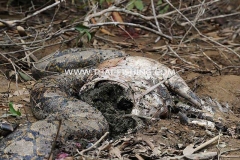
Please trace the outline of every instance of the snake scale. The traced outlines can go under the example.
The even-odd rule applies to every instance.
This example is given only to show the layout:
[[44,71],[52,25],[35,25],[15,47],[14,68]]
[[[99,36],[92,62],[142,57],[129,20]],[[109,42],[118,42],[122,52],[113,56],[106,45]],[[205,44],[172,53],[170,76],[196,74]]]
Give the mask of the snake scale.
[[[30,95],[30,101],[33,114],[39,121],[21,126],[15,131],[9,135],[0,142],[0,159],[47,159],[52,151],[53,143],[56,141],[64,145],[67,140],[86,139],[95,139],[101,137],[105,132],[109,131],[109,125],[116,122],[111,122],[111,114],[104,114],[105,110],[100,108],[108,103],[116,110],[121,110],[117,113],[125,114],[121,111],[130,109],[129,114],[151,117],[163,106],[172,106],[173,102],[170,92],[174,91],[178,95],[182,96],[197,107],[201,108],[201,101],[190,89],[181,77],[175,72],[167,67],[152,59],[141,57],[126,56],[124,52],[115,50],[82,49],[78,48],[73,48],[54,53],[44,58],[39,62],[35,64],[32,70],[34,78],[39,79],[32,89]],[[66,69],[77,69],[88,69],[92,71],[88,74],[65,74]],[[160,84],[150,92],[143,95],[147,89],[152,88],[155,84]],[[123,71],[135,69],[135,74],[127,74]],[[106,74],[105,70],[118,71],[117,74]],[[137,74],[136,71],[143,70],[149,69],[143,74]],[[108,95],[104,100],[103,94]],[[112,110],[108,113],[116,112]],[[59,133],[56,139],[58,131]]]

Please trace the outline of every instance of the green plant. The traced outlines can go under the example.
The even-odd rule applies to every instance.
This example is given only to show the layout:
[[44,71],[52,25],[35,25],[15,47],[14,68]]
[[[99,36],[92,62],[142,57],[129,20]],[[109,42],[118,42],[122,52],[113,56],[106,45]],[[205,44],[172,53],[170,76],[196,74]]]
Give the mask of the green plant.
[[100,6],[101,5],[106,1],[107,3],[111,3],[115,1],[113,0],[96,0],[99,1]]
[[87,35],[88,39],[89,42],[92,38],[92,34],[90,33],[90,29],[87,27],[83,25],[80,24],[74,28],[79,31],[82,37],[85,33]]
[[11,102],[9,102],[9,111],[12,116],[21,116],[21,112],[19,110],[15,110],[13,106],[13,103]]
[[142,11],[144,7],[143,4],[142,0],[132,0],[129,2],[128,3],[126,8],[129,10],[133,10],[131,9],[136,8],[141,11]]
[[[167,12],[169,8],[169,5],[167,4],[164,5],[162,1],[163,0],[159,0],[157,4],[157,8],[159,8],[159,14],[163,14]],[[161,10],[160,8],[161,5]]]

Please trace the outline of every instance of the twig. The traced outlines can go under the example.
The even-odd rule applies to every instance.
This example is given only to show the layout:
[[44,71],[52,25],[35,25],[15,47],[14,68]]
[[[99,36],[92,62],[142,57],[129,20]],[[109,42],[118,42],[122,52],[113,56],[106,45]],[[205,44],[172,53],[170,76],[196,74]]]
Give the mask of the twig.
[[[5,55],[0,52],[1,57],[2,56],[9,61],[12,65],[14,69],[15,73],[15,82],[18,94],[20,95],[19,89],[18,86],[18,74],[16,68],[16,66],[19,70],[20,66],[19,68],[16,64],[13,63],[11,59],[7,58]],[[28,121],[29,119],[28,118],[28,114],[27,114],[25,106],[23,107],[25,114],[26,112],[26,117]],[[10,84],[9,82],[9,86],[10,88]],[[24,73],[26,72],[24,71],[23,71]]]
[[[56,43],[55,43],[43,46],[39,46],[33,47],[23,50],[19,50],[11,52],[6,53],[2,53],[3,55],[10,54],[18,53],[23,51],[30,50],[34,49],[43,48],[51,47],[55,45],[62,44],[63,42],[58,42]],[[64,41],[64,44],[65,43],[73,40],[77,38],[79,36],[76,36],[68,40]]]
[[2,22],[3,24],[0,23],[0,25],[0,26],[4,26],[3,25],[4,24],[11,28],[15,26],[20,23],[22,23],[31,18],[39,14],[44,11],[49,9],[65,1],[66,0],[61,0],[57,1],[54,3],[38,11],[37,11],[30,15],[20,20],[6,21],[0,19],[0,22]]
[[[80,153],[78,150],[77,148],[77,151],[79,153],[77,154],[82,155],[86,152],[91,150],[103,140],[109,133],[110,132],[106,132],[99,140],[90,147],[81,151]],[[77,156],[76,154],[75,156]]]
[[217,136],[213,138],[208,141],[207,141],[199,146],[195,148],[193,153],[198,151],[202,149],[212,143],[220,138],[221,135],[222,137],[222,134],[221,134],[217,135]]
[[[198,8],[198,12],[195,17],[193,22],[191,23],[194,24],[195,27],[197,20],[198,22],[199,17],[203,15],[205,11],[205,8],[203,6],[205,2],[205,0],[202,2],[201,1],[201,5],[199,9]],[[180,42],[180,46],[181,45],[183,41],[188,34],[192,28],[194,26],[191,25],[184,35]]]
[[[92,26],[89,24],[90,20],[91,19],[95,17],[101,16],[106,13],[109,12],[124,12],[124,13],[133,15],[141,18],[148,21],[152,19],[155,19],[156,25],[157,23],[158,32],[147,27],[141,26],[140,24],[139,28],[143,28],[144,29],[152,32],[158,35],[166,38],[172,40],[172,37],[169,36],[162,33],[162,31],[160,29],[159,25],[157,21],[158,18],[169,18],[168,16],[172,14],[177,12],[178,11],[174,11],[163,14],[156,15],[153,2],[152,1],[153,10],[153,12],[154,16],[150,16],[148,17],[135,12],[132,12],[128,10],[120,8],[118,8],[114,6],[112,6],[106,9],[96,13],[92,14],[89,15],[85,17],[83,25],[90,27]],[[193,6],[186,8],[180,10],[180,11],[185,10],[189,10],[201,6],[199,5],[195,5],[197,6]],[[213,1],[210,2],[204,4],[206,5],[209,5],[219,1],[220,0],[217,0]],[[127,23],[126,23],[122,25],[127,25]],[[135,27],[137,27],[135,23],[134,26]],[[100,26],[103,25],[102,23]],[[107,25],[106,22],[105,25]],[[133,26],[132,24],[131,26]]]
[[[141,18],[145,20],[152,20],[156,18],[153,16],[145,16],[136,12],[133,12],[122,8],[118,8],[114,6],[112,6],[108,8],[97,13],[89,15],[90,16],[86,16],[84,21],[85,21],[84,25],[88,25],[87,24],[90,20],[91,18],[101,16],[105,13],[108,12],[115,12],[113,11],[119,12],[123,12],[127,14],[133,15]],[[175,13],[177,13],[176,9],[175,11],[172,11],[164,14],[160,14],[156,16],[157,19],[161,18],[165,18],[172,19],[169,17],[167,17]],[[184,11],[191,10],[195,8],[197,8],[203,4],[197,4],[199,5],[192,6],[185,8],[180,9],[179,11]],[[205,5],[210,5],[220,1],[222,0],[215,0],[205,3]]]
[[229,155],[227,156],[221,155],[221,158],[235,158],[240,159],[240,155]]
[[201,49],[199,50],[201,50],[203,55],[216,66],[217,66],[218,69],[221,69],[221,67],[214,61]]
[[158,120],[158,118],[151,117],[139,115],[131,114],[125,114],[117,117],[121,117],[123,118],[127,117],[134,118],[134,117],[148,120]]
[[193,27],[198,33],[199,35],[218,45],[230,51],[236,55],[236,56],[240,58],[240,55],[236,52],[230,48],[225,46],[218,42],[213,40],[210,38],[202,34],[194,25],[188,18],[184,15],[175,7],[168,1],[170,0],[166,0],[167,3],[173,8],[182,16],[183,16],[183,18],[187,20]]
[[32,79],[32,80],[36,81],[36,79],[35,79],[31,76],[25,71],[21,69],[18,65],[15,65],[15,67],[16,67],[22,72]]
[[14,23],[13,21],[7,21],[0,19],[0,27],[6,26],[10,28],[11,28]]
[[[214,16],[201,19],[198,19],[198,23],[199,22],[210,20],[221,18],[229,17],[230,16],[239,15],[240,13],[240,12],[237,12],[229,14]],[[181,26],[185,26],[191,22],[194,22],[192,21],[188,22],[180,23]]]
[[133,45],[132,43],[122,42],[115,41],[110,39],[107,39],[103,37],[101,37],[97,35],[95,35],[95,38],[105,41],[115,44],[124,46],[128,46],[129,47]]
[[[59,36],[67,32],[75,32],[76,30],[76,29],[72,27],[73,28],[66,29],[62,29],[57,31],[46,38],[44,39],[33,41],[32,42],[18,43],[13,42],[10,38],[10,41],[14,44],[2,43],[1,42],[1,46],[9,46],[18,45],[16,46],[24,45],[28,45],[37,44],[41,42],[46,41]],[[24,51],[23,49],[22,51]]]
[[141,52],[144,54],[144,53],[141,48],[140,48],[138,44],[135,40],[131,35],[132,34],[128,34],[130,33],[126,31],[124,26],[123,28],[120,24],[119,27],[120,28],[133,40],[133,41]]
[[[15,72],[15,77],[16,87],[19,93],[18,82],[18,76],[17,71],[15,65],[12,61],[12,60],[8,58],[3,54],[0,52],[1,57],[2,56],[9,61],[12,65]],[[20,96],[20,93],[19,94]]]
[[159,32],[148,27],[143,26],[138,24],[130,23],[114,22],[107,22],[103,23],[91,24],[85,25],[90,28],[99,27],[107,25],[115,25],[115,26],[119,25],[132,26],[137,28],[141,28],[145,30],[149,31],[163,37],[168,39],[171,40],[172,40],[172,37],[165,34]]
[[[32,60],[36,62],[37,61],[38,61],[37,57],[35,55],[34,56],[32,51],[32,53],[29,51],[25,51],[25,55],[27,55],[22,59],[25,59],[26,58],[28,62],[28,63],[30,67],[30,62],[29,55],[32,59]],[[22,45],[22,47],[24,50],[27,49],[27,46],[25,45]],[[20,41],[24,44],[25,42],[20,36]]]
[[106,140],[106,144],[102,145],[103,146],[98,147],[97,152],[97,159],[98,159],[101,152],[103,150],[107,149],[111,147],[111,144],[107,141]]
[[[153,0],[151,0],[151,3],[153,14],[157,28],[160,33],[162,33],[161,29],[160,29],[158,20],[157,20],[155,8]],[[155,41],[155,44],[160,38],[159,36]]]
[[5,30],[4,32],[5,34],[12,43],[16,45],[16,44],[9,36]]
[[55,136],[54,141],[51,148],[51,152],[49,154],[48,160],[51,160],[51,157],[54,149],[56,145],[57,139],[59,135],[61,126],[62,124],[62,120],[59,120],[59,124],[58,129],[56,134],[56,138]]
[[175,54],[179,59],[186,63],[190,65],[192,65],[198,68],[200,66],[190,63],[192,62],[189,62],[184,59],[177,54],[173,49],[171,49],[173,48],[168,45],[167,47],[171,50],[171,52]]
[[222,67],[221,71],[226,69],[233,68],[240,68],[240,66],[228,66],[223,68]]
[[56,17],[56,15],[60,8],[60,5],[58,5],[57,9],[54,14],[52,19],[48,27],[49,28],[53,26],[53,22],[55,17]]
[[222,157],[222,154],[229,152],[236,151],[240,150],[240,148],[235,148],[237,149],[230,149],[219,153],[218,157],[220,157],[218,158]]

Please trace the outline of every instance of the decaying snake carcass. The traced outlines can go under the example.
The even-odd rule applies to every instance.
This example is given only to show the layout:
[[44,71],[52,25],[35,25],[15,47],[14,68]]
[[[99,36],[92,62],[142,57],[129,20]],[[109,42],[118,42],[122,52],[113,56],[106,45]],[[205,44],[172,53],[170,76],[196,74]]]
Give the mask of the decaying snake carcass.
[[[80,139],[84,139],[95,140],[100,137],[106,132],[110,130],[112,137],[119,133],[124,133],[130,128],[134,129],[142,124],[139,119],[144,118],[159,118],[166,107],[174,107],[172,92],[176,95],[184,98],[196,108],[190,107],[192,111],[201,113],[201,117],[207,117],[204,111],[209,109],[203,103],[190,89],[181,77],[174,71],[152,59],[142,57],[126,56],[122,51],[89,49],[85,50],[75,48],[56,53],[44,58],[33,67],[33,76],[37,78],[41,78],[33,87],[31,93],[31,105],[33,114],[39,121],[21,126],[15,131],[0,142],[0,159],[41,159],[48,158],[53,151],[53,144],[57,143],[60,147],[68,141],[76,141]],[[211,107],[209,112],[211,113]]]

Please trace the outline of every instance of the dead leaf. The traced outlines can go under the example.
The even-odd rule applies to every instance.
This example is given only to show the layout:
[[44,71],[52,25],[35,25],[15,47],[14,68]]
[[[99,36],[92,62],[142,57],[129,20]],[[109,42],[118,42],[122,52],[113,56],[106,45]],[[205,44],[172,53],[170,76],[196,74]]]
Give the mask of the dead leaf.
[[23,98],[23,101],[28,102],[30,102],[30,98]]
[[183,156],[190,155],[192,154],[194,149],[193,150],[194,144],[192,144],[188,145],[183,151],[183,155],[185,155]]
[[13,94],[14,96],[27,95],[29,94],[29,91],[27,90],[22,89],[22,90],[15,91]]
[[109,152],[110,154],[110,155],[114,156],[114,155],[120,159],[122,160],[123,159],[121,155],[121,152],[118,147],[111,147]]
[[[115,36],[115,35],[111,33],[107,30],[103,28],[101,28],[100,31],[105,34],[107,35],[114,36]],[[91,20],[91,21],[94,25],[95,24],[97,23],[93,17]]]
[[203,143],[199,146],[195,148],[193,148],[194,146],[194,144],[191,144],[186,147],[183,151],[183,154],[184,156],[193,154],[195,152],[200,150],[204,148],[210,144],[211,144],[217,140],[218,138],[219,140],[219,137],[223,134],[219,134],[221,135],[216,136],[213,138]]

